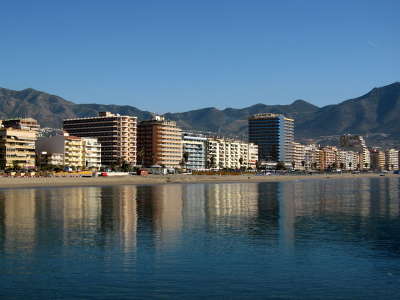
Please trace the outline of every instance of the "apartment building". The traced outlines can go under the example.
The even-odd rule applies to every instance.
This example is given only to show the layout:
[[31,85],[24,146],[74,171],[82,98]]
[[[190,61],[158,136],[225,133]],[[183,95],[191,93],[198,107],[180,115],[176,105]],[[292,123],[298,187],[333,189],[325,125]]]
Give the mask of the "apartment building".
[[314,145],[306,145],[304,149],[305,153],[305,158],[304,156],[305,164],[305,170],[309,171],[316,170],[322,170],[323,160],[323,154],[322,150],[321,150]]
[[204,169],[206,168],[206,151],[205,147],[206,147],[207,138],[202,135],[186,132],[182,134],[183,153],[189,153],[189,160],[186,165],[187,169],[195,170]]
[[[17,129],[10,127],[11,128],[0,127],[0,167],[10,167],[16,164],[23,168],[30,168],[35,167],[35,150],[36,132],[28,129]],[[4,127],[4,121],[3,124]]]
[[306,149],[305,151],[306,146],[295,142],[294,144],[293,142],[294,155],[293,166],[292,164],[293,169],[298,170],[305,170],[305,166],[306,162],[305,159],[306,153]]
[[385,152],[385,169],[388,170],[399,170],[399,158],[398,160],[399,151],[394,149],[386,149]]
[[325,147],[321,147],[320,150],[322,150],[322,157],[323,155],[322,164],[322,169],[331,169],[333,168],[335,163],[337,164],[337,167],[339,167],[339,165],[337,162],[337,155],[338,148],[334,146],[327,146]]
[[249,120],[249,142],[258,145],[259,159],[269,162],[284,162],[287,167],[291,167],[294,160],[294,151],[293,147],[294,131],[294,120],[290,119],[278,114],[265,113],[263,114],[254,114]]
[[369,150],[370,154],[370,168],[373,170],[384,170],[385,168],[385,161],[386,163],[385,152],[383,151],[378,150],[374,149],[370,149],[372,150]]
[[[85,142],[83,138],[78,137],[74,136],[70,136],[68,132],[62,130],[62,134],[60,135],[49,137],[41,137],[37,139],[36,146],[36,152],[39,153],[45,152],[49,155],[62,155],[62,161],[61,165],[67,166],[82,167],[80,168],[86,167],[85,146]],[[100,156],[100,152],[95,152],[91,154],[97,153]],[[99,156],[96,161],[101,161]]]
[[248,168],[249,167],[256,168],[256,163],[258,159],[258,147],[252,143],[246,143],[241,141],[235,140],[226,139],[218,138],[208,138],[206,146],[206,152],[208,167],[212,167],[232,169]]
[[338,167],[342,168],[343,166],[343,170],[354,170],[358,168],[359,164],[359,156],[358,152],[350,151],[344,151],[338,150],[336,156],[337,154],[337,163]]
[[95,168],[99,169],[101,166],[101,145],[96,138],[82,138],[84,142],[84,150],[83,148],[85,159],[85,166],[89,168]]
[[155,165],[153,164],[163,165],[169,168],[180,168],[180,163],[182,159],[182,130],[177,126],[175,121],[166,120],[164,116],[153,113],[151,119],[139,122],[137,129],[137,141],[140,154],[139,161],[143,161],[143,165]]
[[7,119],[2,121],[2,125],[6,128],[11,128],[11,127],[15,129],[27,130],[37,132],[40,128],[40,126],[35,119],[31,118],[10,118],[12,119]]
[[63,154],[55,153],[48,153],[44,151],[36,154],[36,164],[38,167],[47,166],[59,166],[63,165],[64,161],[64,159]]
[[357,135],[345,134],[340,137],[340,144],[339,148],[342,150],[349,151],[354,151],[360,153],[360,160],[358,164],[360,165],[360,169],[368,169],[370,165],[370,153],[362,136]]
[[99,112],[99,116],[95,117],[71,119],[63,119],[63,128],[72,135],[78,137],[89,137],[96,138],[101,145],[101,161],[102,165],[121,164],[125,161],[131,164],[136,164],[137,156],[137,118],[135,117],[115,115],[110,112]]
[[250,168],[255,169],[257,168],[258,154],[258,146],[252,143],[249,143],[248,146],[249,151],[248,158],[249,159],[248,163],[248,167],[252,167]]

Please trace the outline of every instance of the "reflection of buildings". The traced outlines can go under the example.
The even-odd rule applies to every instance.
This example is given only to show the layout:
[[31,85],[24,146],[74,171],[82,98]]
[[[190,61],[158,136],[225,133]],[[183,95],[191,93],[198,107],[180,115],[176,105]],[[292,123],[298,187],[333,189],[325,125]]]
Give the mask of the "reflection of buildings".
[[365,238],[380,242],[383,238],[391,240],[398,244],[399,239],[392,225],[398,223],[400,190],[398,178],[375,178],[371,179],[299,181],[274,183],[186,184],[143,186],[93,187],[75,188],[0,190],[0,250],[7,252],[23,249],[29,255],[49,236],[67,251],[76,245],[109,249],[119,246],[126,253],[135,253],[138,247],[155,247],[162,250],[173,250],[185,243],[185,234],[199,233],[204,234],[224,234],[227,239],[244,238],[250,237],[252,243],[269,243],[282,245],[286,247],[310,234],[320,234],[322,229],[335,235],[335,239],[345,239],[348,234],[361,233]]

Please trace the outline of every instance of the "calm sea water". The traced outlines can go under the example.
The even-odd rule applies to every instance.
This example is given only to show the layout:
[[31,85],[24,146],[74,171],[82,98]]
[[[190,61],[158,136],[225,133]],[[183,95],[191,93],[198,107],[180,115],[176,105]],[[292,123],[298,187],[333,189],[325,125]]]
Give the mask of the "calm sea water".
[[398,299],[400,288],[400,261],[399,178],[380,178],[371,179],[327,180],[267,183],[184,184],[145,186],[15,189],[0,190],[0,299],[278,299]]

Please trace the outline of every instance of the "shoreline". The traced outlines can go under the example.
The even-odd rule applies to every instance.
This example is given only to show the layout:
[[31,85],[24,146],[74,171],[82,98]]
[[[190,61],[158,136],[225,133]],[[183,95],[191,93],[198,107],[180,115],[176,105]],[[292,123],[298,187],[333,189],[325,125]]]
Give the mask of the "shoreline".
[[400,175],[394,174],[386,174],[383,176],[375,173],[371,174],[349,174],[332,174],[310,175],[284,175],[256,176],[252,175],[248,176],[244,175],[165,175],[125,176],[103,177],[20,177],[16,178],[12,177],[8,178],[6,177],[0,178],[0,189],[25,188],[56,187],[115,186],[132,185],[176,184],[189,183],[248,183],[271,182],[294,181],[330,179],[328,180],[343,179],[380,178],[399,178]]

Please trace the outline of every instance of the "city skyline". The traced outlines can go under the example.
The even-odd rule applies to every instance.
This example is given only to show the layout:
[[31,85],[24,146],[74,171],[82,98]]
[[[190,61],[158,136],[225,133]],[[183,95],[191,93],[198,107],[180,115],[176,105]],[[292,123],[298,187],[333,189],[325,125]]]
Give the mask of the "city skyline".
[[59,3],[50,1],[31,2],[25,1],[2,3],[3,16],[0,29],[4,42],[0,52],[5,59],[0,64],[3,71],[0,77],[2,87],[17,90],[31,88],[57,95],[75,103],[89,103],[131,105],[147,111],[180,112],[207,107],[222,109],[230,107],[241,108],[260,103],[272,105],[292,103],[299,98],[320,107],[341,102],[359,96],[375,87],[387,85],[399,80],[398,73],[400,44],[396,30],[400,24],[396,14],[400,4],[390,0],[383,4],[369,1],[322,3],[310,1],[303,3],[292,1],[282,3],[227,1],[214,2],[210,1],[195,2],[171,1],[167,2],[95,1]]

